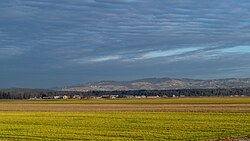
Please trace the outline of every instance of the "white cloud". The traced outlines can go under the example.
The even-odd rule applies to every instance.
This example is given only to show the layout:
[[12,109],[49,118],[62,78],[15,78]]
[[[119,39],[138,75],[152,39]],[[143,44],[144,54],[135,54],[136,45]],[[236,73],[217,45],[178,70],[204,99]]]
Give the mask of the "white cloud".
[[113,60],[117,60],[121,58],[121,56],[116,56],[118,55],[114,56],[107,56],[95,58],[88,60],[91,62],[103,62]]
[[149,59],[163,57],[167,57],[172,56],[179,55],[190,52],[196,51],[200,49],[201,48],[195,47],[190,47],[188,48],[181,48],[169,50],[162,50],[152,51],[144,54],[140,57],[135,59],[141,60],[139,59]]
[[227,53],[249,53],[250,51],[250,46],[237,46],[229,48],[221,49],[222,52]]
[[95,63],[104,62],[108,61],[117,60],[122,58],[123,57],[119,55],[116,55],[112,56],[108,56],[96,57],[92,57],[90,60],[90,57],[87,57],[79,58],[71,60],[71,62],[75,63],[76,64],[80,64]]

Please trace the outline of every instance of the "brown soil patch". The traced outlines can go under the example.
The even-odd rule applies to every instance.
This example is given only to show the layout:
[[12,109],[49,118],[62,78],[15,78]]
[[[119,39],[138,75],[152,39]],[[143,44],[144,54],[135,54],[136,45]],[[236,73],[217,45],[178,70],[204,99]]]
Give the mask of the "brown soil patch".
[[155,112],[220,112],[245,113],[249,113],[250,111],[250,104],[0,104],[0,111],[29,111],[50,112],[101,112],[124,111]]

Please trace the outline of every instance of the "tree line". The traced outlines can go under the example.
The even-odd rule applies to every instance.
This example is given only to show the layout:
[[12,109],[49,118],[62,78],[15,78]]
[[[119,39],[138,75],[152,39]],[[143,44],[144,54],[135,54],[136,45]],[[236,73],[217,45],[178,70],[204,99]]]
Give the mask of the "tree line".
[[79,95],[84,98],[94,97],[98,97],[104,95],[119,95],[120,99],[130,95],[131,96],[143,96],[141,95],[148,96],[173,97],[172,96],[174,95],[178,97],[183,96],[189,97],[210,96],[234,96],[239,95],[250,96],[250,88],[232,88],[230,89],[187,89],[165,90],[140,90],[118,91],[90,91],[86,92],[68,91],[57,91],[53,90],[35,89],[4,89],[0,90],[0,99],[20,99],[41,98],[51,98],[54,96],[61,96],[65,95],[73,97],[75,95]]

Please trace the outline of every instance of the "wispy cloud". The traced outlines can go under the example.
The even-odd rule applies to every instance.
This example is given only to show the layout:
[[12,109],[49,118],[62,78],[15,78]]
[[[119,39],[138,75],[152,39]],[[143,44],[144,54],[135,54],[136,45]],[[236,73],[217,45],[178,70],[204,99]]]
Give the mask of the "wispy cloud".
[[72,62],[76,64],[82,64],[95,63],[108,62],[106,61],[118,60],[122,58],[122,56],[118,55],[112,55],[114,56],[110,56],[94,57],[90,58],[92,57],[84,57],[70,60],[70,62]]
[[250,53],[250,45],[248,46],[238,46],[229,48],[221,49],[222,52],[227,53]]
[[190,48],[183,48],[168,50],[165,51],[161,50],[149,52],[143,55],[141,55],[143,56],[137,59],[148,59],[161,57],[165,57],[179,55],[186,53],[187,53],[191,52],[196,51],[200,48],[196,48],[192,47]]
[[121,58],[121,56],[103,56],[105,57],[100,57],[91,59],[88,61],[93,62],[103,62],[112,60],[116,60]]
[[12,46],[9,46],[7,47],[0,47],[0,59],[7,59],[15,57],[13,58],[15,58],[27,52],[28,50],[29,49]]

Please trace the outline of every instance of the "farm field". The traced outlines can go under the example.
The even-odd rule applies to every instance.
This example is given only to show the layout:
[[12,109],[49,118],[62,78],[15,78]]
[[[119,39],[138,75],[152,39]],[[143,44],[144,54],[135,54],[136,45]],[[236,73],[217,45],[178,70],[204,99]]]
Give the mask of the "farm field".
[[92,99],[72,100],[74,99],[68,100],[0,100],[0,104],[8,103],[9,104],[250,104],[250,97],[196,97],[194,98],[169,98],[149,99],[144,98],[138,99]]
[[24,101],[6,100],[0,101],[0,140],[205,140],[236,137],[246,136],[250,136],[250,98],[247,97],[243,98],[194,98],[172,99],[145,99],[141,100],[133,99],[101,100],[94,100],[38,101]]

